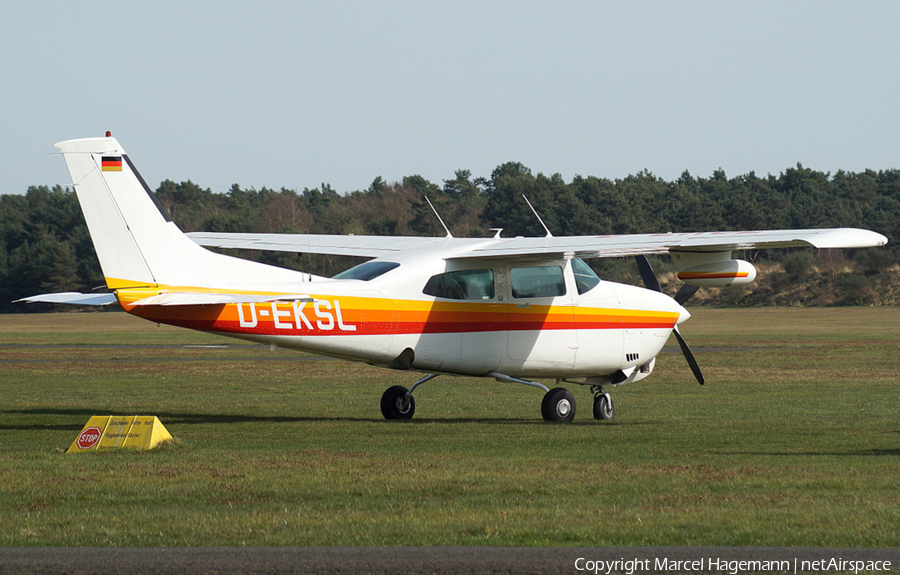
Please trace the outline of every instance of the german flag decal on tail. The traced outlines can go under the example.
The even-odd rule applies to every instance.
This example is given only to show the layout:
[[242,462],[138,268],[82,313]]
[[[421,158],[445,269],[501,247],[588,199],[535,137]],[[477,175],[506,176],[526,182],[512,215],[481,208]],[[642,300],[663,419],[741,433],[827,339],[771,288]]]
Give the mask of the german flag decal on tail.
[[122,156],[103,156],[101,164],[103,172],[109,172],[113,171],[120,172],[122,171]]

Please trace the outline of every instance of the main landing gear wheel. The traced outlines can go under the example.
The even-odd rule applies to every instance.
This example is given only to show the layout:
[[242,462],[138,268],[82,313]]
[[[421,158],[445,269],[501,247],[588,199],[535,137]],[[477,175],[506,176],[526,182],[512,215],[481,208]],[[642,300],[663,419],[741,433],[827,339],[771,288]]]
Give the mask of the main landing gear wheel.
[[595,419],[607,421],[614,419],[615,415],[615,409],[611,397],[605,393],[600,393],[594,397],[593,410],[593,415]]
[[565,388],[555,388],[548,391],[543,398],[541,408],[542,415],[544,420],[550,422],[561,422],[565,423],[570,422],[574,419],[576,408],[574,395]]
[[396,419],[411,419],[415,410],[415,401],[413,397],[405,387],[401,386],[392,386],[385,391],[381,399],[381,410],[384,418],[389,420]]

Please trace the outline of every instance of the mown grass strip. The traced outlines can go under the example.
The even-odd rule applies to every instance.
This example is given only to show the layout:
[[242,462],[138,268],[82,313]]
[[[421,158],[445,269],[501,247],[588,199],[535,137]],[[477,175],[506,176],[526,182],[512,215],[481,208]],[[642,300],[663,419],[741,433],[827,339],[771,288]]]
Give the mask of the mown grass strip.
[[[186,348],[170,353],[172,361],[152,361],[158,350],[125,346],[122,350],[78,349],[79,342],[155,345],[216,345],[235,341],[151,324],[120,314],[71,314],[17,317],[0,324],[0,344],[37,342],[50,348],[15,348],[17,359],[62,359],[66,362],[7,362],[11,348],[0,348],[0,545],[170,546],[245,545],[727,545],[900,547],[900,385],[897,349],[900,338],[900,311],[892,307],[794,310],[698,310],[682,329],[691,345],[721,349],[697,354],[709,383],[698,387],[680,355],[663,354],[651,379],[612,390],[618,418],[609,425],[591,420],[588,390],[574,388],[580,412],[572,425],[547,425],[539,417],[540,393],[530,388],[471,378],[441,377],[417,390],[417,418],[407,423],[382,421],[377,400],[388,385],[410,383],[416,375],[330,360],[269,361],[289,352],[246,347]],[[91,414],[157,414],[178,442],[151,452],[108,452],[78,457],[62,454]],[[92,333],[100,319],[108,323],[105,333]],[[111,351],[129,360],[106,361]]]

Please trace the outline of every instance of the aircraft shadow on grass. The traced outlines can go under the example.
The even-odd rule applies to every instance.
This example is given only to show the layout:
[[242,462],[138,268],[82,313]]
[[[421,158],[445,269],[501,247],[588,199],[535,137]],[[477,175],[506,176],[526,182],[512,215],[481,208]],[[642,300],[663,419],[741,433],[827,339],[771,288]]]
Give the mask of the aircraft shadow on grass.
[[[390,425],[397,425],[373,414],[372,418],[356,417],[269,416],[234,414],[211,414],[168,412],[153,412],[166,426],[181,425],[215,424],[262,423],[349,422],[361,423],[366,422]],[[32,422],[20,424],[12,424],[0,420],[0,430],[42,430],[77,431],[82,429],[87,419],[94,415],[109,415],[106,410],[42,408],[15,410],[2,410],[0,414],[17,415],[56,416],[78,417],[77,423],[57,423],[45,424]],[[525,417],[518,419],[498,419],[494,417],[478,418],[423,418],[400,422],[403,425],[442,424],[448,425],[469,424],[512,425],[548,425],[546,422]],[[574,424],[596,425],[591,419]],[[609,422],[603,426],[627,424]],[[632,423],[627,425],[649,425],[649,423]]]
[[[389,425],[397,424],[375,416],[370,418],[360,417],[334,417],[288,416],[276,415],[268,416],[237,414],[212,414],[173,412],[154,412],[166,426],[183,425],[214,424],[265,423],[273,424],[284,423],[333,422],[375,423]],[[35,422],[19,424],[11,424],[0,419],[0,430],[33,431],[80,431],[87,419],[94,415],[104,415],[105,410],[78,408],[63,409],[55,408],[32,408],[15,410],[1,410],[0,414],[13,415],[57,416],[79,418],[73,423],[56,423],[46,424]],[[554,425],[543,421],[524,418],[499,419],[494,417],[482,418],[424,418],[402,421],[401,425],[416,425],[439,424],[448,425],[471,424],[506,425],[539,425],[543,426]],[[900,448],[839,451],[773,452],[756,451],[732,452],[720,452],[719,455],[778,456],[900,456]],[[625,425],[629,426],[644,425],[657,425],[653,422],[606,422],[602,427]],[[587,425],[596,426],[596,422],[589,420],[575,421],[571,425]],[[900,429],[892,433],[900,434]]]

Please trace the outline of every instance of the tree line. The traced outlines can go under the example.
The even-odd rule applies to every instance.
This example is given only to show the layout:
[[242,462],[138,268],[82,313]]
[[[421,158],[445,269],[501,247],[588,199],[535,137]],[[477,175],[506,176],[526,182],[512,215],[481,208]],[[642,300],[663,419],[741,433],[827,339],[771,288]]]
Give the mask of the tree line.
[[[527,196],[554,236],[757,229],[852,227],[871,229],[887,236],[891,243],[884,249],[850,251],[840,256],[843,273],[872,277],[885,273],[900,260],[900,170],[825,173],[797,165],[779,174],[760,177],[753,173],[729,178],[720,169],[708,177],[696,177],[685,171],[676,181],[665,181],[646,171],[617,180],[580,175],[567,182],[559,175],[534,174],[522,163],[510,162],[498,166],[488,178],[473,178],[471,172],[460,169],[440,186],[416,174],[390,184],[378,176],[367,189],[340,194],[326,184],[313,189],[244,189],[235,184],[225,193],[215,193],[192,182],[163,181],[154,193],[179,227],[185,231],[442,236],[446,234],[424,198],[428,196],[455,237],[485,237],[493,234],[489,228],[503,228],[502,236],[544,236],[545,231],[521,196]],[[61,291],[89,291],[103,284],[103,277],[74,192],[66,187],[31,186],[25,194],[0,195],[0,312],[45,311],[46,307],[11,304],[12,300],[37,293]],[[237,255],[328,276],[356,262],[349,258],[246,251]],[[745,258],[775,261],[789,257],[786,268],[809,270],[817,265],[813,256],[776,251],[745,254]],[[632,261],[598,260],[591,262],[608,279],[638,282]],[[844,297],[833,303],[867,303]]]

